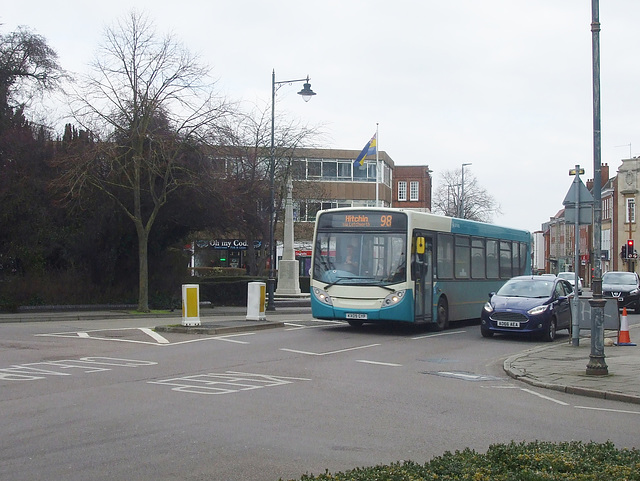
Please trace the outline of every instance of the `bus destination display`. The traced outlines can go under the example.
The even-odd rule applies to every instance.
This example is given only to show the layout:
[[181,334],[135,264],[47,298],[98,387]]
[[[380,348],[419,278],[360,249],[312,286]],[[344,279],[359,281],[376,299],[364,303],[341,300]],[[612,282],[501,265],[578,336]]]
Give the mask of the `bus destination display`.
[[400,213],[382,212],[352,212],[348,213],[328,213],[321,216],[318,227],[321,228],[360,228],[383,229],[405,229],[407,224],[405,215]]

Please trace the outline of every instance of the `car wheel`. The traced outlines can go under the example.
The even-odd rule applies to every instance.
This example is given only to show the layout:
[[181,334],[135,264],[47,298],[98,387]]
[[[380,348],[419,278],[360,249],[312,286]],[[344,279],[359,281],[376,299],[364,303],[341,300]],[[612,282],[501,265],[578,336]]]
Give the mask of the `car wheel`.
[[556,320],[555,318],[552,318],[549,323],[549,325],[543,335],[543,340],[547,342],[552,342],[555,340],[556,336],[556,329],[557,325]]
[[448,303],[445,297],[441,296],[438,302],[437,309],[437,318],[435,326],[437,330],[443,330],[447,328],[449,324],[448,309]]
[[494,333],[488,329],[481,327],[481,333],[482,337],[487,338],[489,338],[493,337]]

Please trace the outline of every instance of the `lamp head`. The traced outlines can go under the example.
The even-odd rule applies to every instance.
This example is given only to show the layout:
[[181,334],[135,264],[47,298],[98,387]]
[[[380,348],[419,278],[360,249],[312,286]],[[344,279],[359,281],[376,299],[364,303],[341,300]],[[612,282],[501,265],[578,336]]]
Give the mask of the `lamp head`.
[[302,96],[304,101],[307,102],[311,99],[312,95],[313,96],[317,94],[311,90],[311,87],[309,81],[309,77],[306,78],[307,82],[303,84],[303,89],[297,93]]

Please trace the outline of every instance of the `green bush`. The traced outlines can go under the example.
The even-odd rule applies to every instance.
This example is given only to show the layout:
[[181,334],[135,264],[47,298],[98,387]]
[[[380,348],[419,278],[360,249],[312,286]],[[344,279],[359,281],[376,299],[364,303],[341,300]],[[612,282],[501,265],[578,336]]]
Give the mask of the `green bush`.
[[423,465],[410,461],[365,468],[359,468],[334,474],[328,472],[315,476],[311,474],[302,476],[301,481],[497,481],[640,481],[640,451],[636,449],[616,449],[613,443],[609,442],[600,444],[578,442],[554,443],[537,441],[529,443],[492,444],[484,455],[469,449],[453,453],[447,452]]

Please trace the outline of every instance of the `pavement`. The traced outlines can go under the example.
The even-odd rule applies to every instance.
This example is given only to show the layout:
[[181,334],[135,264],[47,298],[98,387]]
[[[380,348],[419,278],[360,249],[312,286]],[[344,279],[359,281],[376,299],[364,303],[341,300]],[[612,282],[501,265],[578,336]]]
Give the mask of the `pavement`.
[[[590,331],[582,330],[578,346],[572,346],[571,341],[564,340],[537,347],[512,355],[504,361],[504,370],[511,377],[534,386],[573,394],[640,404],[640,346],[622,345],[605,346],[604,351],[608,374],[600,375],[586,374],[586,367],[590,360],[591,340],[589,336],[582,336]],[[640,326],[630,326],[629,331],[631,343],[640,342]],[[605,340],[610,339],[617,344],[617,331],[605,331]]]
[[[632,403],[640,404],[640,346],[622,345],[605,346],[604,354],[608,373],[603,375],[585,374],[591,351],[591,341],[589,337],[580,336],[579,346],[572,346],[571,340],[562,339],[550,344],[540,345],[510,356],[504,362],[504,370],[510,377],[537,387],[573,394]],[[31,322],[149,318],[160,324],[155,329],[161,332],[182,332],[198,334],[216,335],[283,327],[286,319],[299,314],[310,314],[308,300],[275,302],[276,310],[267,312],[264,320],[247,320],[247,309],[243,307],[207,307],[200,310],[201,326],[182,326],[181,312],[140,314],[124,309],[94,310],[62,309],[45,311],[29,310],[9,314],[5,313],[0,314],[0,324],[10,322]],[[629,328],[631,343],[640,341],[640,324]],[[617,342],[617,331],[605,331],[605,336]],[[582,330],[581,336],[590,332]]]

